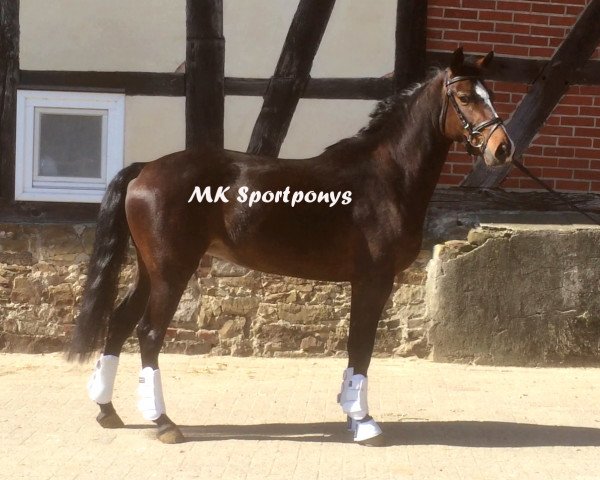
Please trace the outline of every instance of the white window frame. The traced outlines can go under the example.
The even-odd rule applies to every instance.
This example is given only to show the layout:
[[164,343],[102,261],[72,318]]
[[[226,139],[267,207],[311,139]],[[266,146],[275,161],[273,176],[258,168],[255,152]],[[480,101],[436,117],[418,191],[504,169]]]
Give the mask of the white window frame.
[[[125,94],[29,90],[17,90],[17,115],[15,173],[15,199],[25,201],[71,202],[100,203],[110,180],[123,168],[124,142]],[[39,151],[39,123],[40,113],[50,113],[82,115],[83,114],[103,116],[102,133],[101,178],[37,176]]]

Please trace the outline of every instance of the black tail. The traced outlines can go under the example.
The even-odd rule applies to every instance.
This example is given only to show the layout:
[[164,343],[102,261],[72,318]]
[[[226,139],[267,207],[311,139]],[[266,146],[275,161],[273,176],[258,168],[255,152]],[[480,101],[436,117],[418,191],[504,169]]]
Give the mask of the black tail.
[[68,353],[68,360],[85,361],[96,348],[100,339],[103,335],[117,295],[118,277],[128,247],[129,232],[124,209],[127,185],[130,181],[137,177],[145,164],[135,163],[121,170],[114,178],[109,185],[100,207],[93,250],[89,263],[88,274],[79,315],[77,319],[75,331]]

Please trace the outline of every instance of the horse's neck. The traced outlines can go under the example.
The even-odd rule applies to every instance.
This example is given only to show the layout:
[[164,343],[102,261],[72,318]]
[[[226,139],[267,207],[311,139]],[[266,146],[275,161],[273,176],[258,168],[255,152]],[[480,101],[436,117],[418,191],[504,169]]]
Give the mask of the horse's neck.
[[428,204],[432,196],[450,147],[452,143],[444,137],[439,127],[439,118],[442,106],[442,79],[440,75],[433,79],[417,93],[409,112],[410,122],[406,122],[401,132],[394,138],[390,139],[390,149],[392,157],[400,172],[399,183],[395,187],[407,212],[416,216],[417,221],[423,221]]

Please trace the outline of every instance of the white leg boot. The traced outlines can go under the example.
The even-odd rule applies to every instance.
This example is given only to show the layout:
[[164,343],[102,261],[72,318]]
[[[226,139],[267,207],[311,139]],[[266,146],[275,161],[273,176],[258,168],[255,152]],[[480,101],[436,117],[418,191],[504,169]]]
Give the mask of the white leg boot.
[[162,415],[166,413],[161,381],[160,370],[154,370],[150,367],[146,367],[141,370],[139,379],[138,394],[139,396],[138,407],[145,419],[153,421],[158,419]]
[[368,385],[368,378],[360,374],[354,375],[354,368],[349,368],[344,371],[343,381],[341,387],[341,391],[338,397],[338,402],[341,406],[348,419],[348,430],[354,431],[354,441],[362,443],[376,443],[369,440],[380,436],[382,433],[381,429],[375,421],[368,414],[368,403],[367,399]]
[[114,384],[118,367],[119,357],[110,355],[103,355],[98,361],[95,369],[88,382],[87,387],[89,398],[99,404],[106,404],[111,402],[113,394]]

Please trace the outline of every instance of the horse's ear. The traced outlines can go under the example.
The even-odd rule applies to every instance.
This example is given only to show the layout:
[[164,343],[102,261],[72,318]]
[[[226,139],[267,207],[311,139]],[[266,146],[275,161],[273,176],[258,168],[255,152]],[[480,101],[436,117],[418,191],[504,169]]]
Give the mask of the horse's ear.
[[494,57],[494,52],[490,51],[486,56],[482,57],[475,62],[478,67],[482,69],[484,69],[490,64]]
[[453,53],[451,62],[450,67],[453,73],[455,74],[459,71],[462,66],[464,62],[464,58],[463,47],[458,47]]

